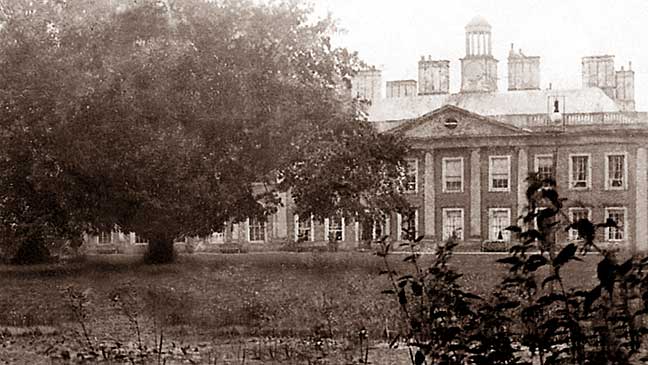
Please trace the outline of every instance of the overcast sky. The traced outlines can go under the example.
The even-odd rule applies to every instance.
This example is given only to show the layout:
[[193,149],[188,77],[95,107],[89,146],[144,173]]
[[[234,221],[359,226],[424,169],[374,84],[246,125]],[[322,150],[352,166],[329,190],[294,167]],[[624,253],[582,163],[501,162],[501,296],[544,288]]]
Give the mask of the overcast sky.
[[433,59],[450,59],[451,92],[458,92],[460,83],[460,59],[465,53],[465,26],[476,14],[485,17],[492,26],[493,54],[498,61],[499,90],[507,90],[507,58],[511,43],[515,43],[515,49],[521,48],[527,56],[541,56],[541,88],[548,88],[550,82],[553,88],[581,88],[581,56],[614,54],[616,70],[631,61],[635,76],[637,109],[648,112],[648,0],[605,1],[601,0],[547,0],[539,1],[525,0],[505,1],[483,0],[402,0],[398,1],[358,0],[311,0],[317,14],[322,16],[330,12],[344,32],[336,35],[333,43],[359,52],[360,58],[383,69],[383,81],[402,79],[417,79],[417,63],[421,55],[431,55]]

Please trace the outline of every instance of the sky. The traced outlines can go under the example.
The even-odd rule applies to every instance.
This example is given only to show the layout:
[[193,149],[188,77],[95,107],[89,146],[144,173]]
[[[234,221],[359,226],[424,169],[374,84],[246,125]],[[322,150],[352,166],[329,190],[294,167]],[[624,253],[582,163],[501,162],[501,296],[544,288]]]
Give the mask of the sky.
[[333,44],[357,51],[364,61],[383,70],[383,81],[418,78],[417,63],[422,55],[431,55],[433,59],[450,59],[450,92],[458,92],[460,84],[460,58],[465,55],[465,26],[476,14],[485,17],[492,26],[493,55],[498,61],[499,91],[507,90],[507,57],[512,43],[527,56],[540,56],[541,89],[548,88],[550,83],[553,89],[580,88],[582,84],[581,75],[581,57],[595,55],[614,55],[617,70],[631,62],[635,75],[635,98],[638,110],[648,112],[648,0],[605,1],[601,0],[545,0],[541,1],[523,0],[452,0],[448,1],[430,0],[402,0],[398,1],[370,0],[311,0],[317,17],[330,13],[342,30],[334,35]]

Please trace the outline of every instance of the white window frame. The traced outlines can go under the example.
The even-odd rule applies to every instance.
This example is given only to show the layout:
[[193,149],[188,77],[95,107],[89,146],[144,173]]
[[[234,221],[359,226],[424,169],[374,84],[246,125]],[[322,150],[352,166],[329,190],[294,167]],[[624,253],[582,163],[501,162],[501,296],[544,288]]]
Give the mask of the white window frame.
[[464,208],[443,208],[442,213],[443,241],[447,240],[451,237],[451,233],[447,224],[448,220],[448,213],[453,212],[460,212],[460,223],[461,221],[460,229],[460,233],[457,237],[458,240],[463,241],[464,239],[465,224],[464,217]]
[[149,242],[143,238],[135,232],[132,232],[132,239],[133,245],[148,245]]
[[[419,179],[418,181],[419,165],[419,160],[416,158],[407,158],[403,160],[406,162],[405,178],[406,178],[403,191],[406,193],[418,193],[418,187]],[[409,179],[410,175],[414,177],[414,189],[409,189]],[[414,171],[412,173],[410,170],[410,163],[413,163],[414,167]]]
[[[403,218],[401,213],[397,213],[397,241],[403,240],[402,239],[402,230]],[[415,230],[414,234],[415,238],[418,236],[419,232],[419,215],[418,208],[414,208],[414,230]]]
[[[300,226],[301,221],[298,214],[294,214],[294,241],[297,242],[299,238]],[[313,216],[311,213],[309,223],[310,221],[309,235],[310,239],[307,241],[313,242],[314,240],[314,221]]]
[[[511,232],[504,229],[511,225],[511,208],[505,208],[499,207],[501,208],[488,208],[488,224],[489,240],[499,242],[511,242]],[[498,239],[498,234],[495,233],[493,223],[494,217],[496,212],[506,212],[507,216],[508,223],[501,230],[503,239],[501,240]]]
[[112,231],[107,232],[103,231],[102,231],[97,234],[97,245],[109,245],[113,243],[113,236]]
[[[489,157],[489,163],[488,170],[489,180],[488,184],[490,192],[510,192],[511,188],[511,155],[494,155]],[[504,157],[507,161],[507,168],[508,166],[507,177],[508,182],[506,188],[501,188],[497,187],[497,188],[493,186],[493,168],[492,161],[496,159],[503,159]]]
[[262,225],[263,229],[263,240],[251,240],[251,229],[250,225],[251,219],[247,217],[246,222],[246,241],[252,243],[259,243],[266,242],[267,238],[267,221],[258,220],[258,223]]
[[[331,232],[330,227],[331,229],[331,218],[325,218],[324,223],[325,240],[329,242]],[[346,240],[345,233],[346,222],[344,217],[340,217],[341,223],[341,240],[336,240],[336,242],[342,242]]]
[[[575,223],[574,218],[574,212],[579,211],[586,211],[587,213],[587,219],[591,221],[592,221],[592,213],[591,208],[587,207],[570,207],[568,210],[570,224],[571,224]],[[575,229],[569,229],[568,234],[568,239],[571,241],[580,241],[583,239],[578,237],[578,231]]]
[[[384,236],[389,236],[390,234],[390,220],[389,216],[385,215],[384,215],[382,219],[373,219],[372,222],[372,240],[376,241],[380,239]],[[377,235],[377,227],[381,225],[381,235]]]
[[[569,154],[569,169],[568,173],[569,183],[569,190],[586,190],[591,189],[592,177],[592,163],[591,154],[580,153],[578,154]],[[583,187],[578,187],[574,186],[575,182],[576,182],[573,177],[574,173],[574,169],[573,158],[575,157],[587,157],[587,174],[585,182],[587,186]]]
[[225,243],[226,239],[226,232],[228,228],[228,226],[227,222],[224,222],[221,231],[214,231],[206,237],[206,242],[210,244],[221,244]]
[[[627,190],[628,186],[628,156],[627,152],[611,152],[605,154],[605,180],[604,178],[605,184],[605,190]],[[610,176],[610,168],[609,159],[613,156],[623,156],[624,160],[623,169],[623,177],[622,186],[618,187],[612,186]]]
[[241,224],[232,222],[229,226],[231,236],[232,240],[240,240],[240,232],[241,230],[240,225]]
[[552,162],[552,177],[556,178],[555,177],[555,173],[554,168],[555,170],[555,164],[554,155],[552,154],[536,154],[534,157],[534,171],[537,175],[539,172],[539,160],[543,158],[551,158]]
[[[442,160],[442,189],[443,193],[462,193],[464,190],[464,161],[463,157],[443,157]],[[446,163],[453,161],[460,161],[460,188],[456,190],[447,189],[447,183],[448,181],[447,176]]]
[[[623,224],[621,228],[623,239],[616,239],[610,238],[611,229],[615,229],[612,227],[605,227],[604,233],[605,235],[605,241],[610,242],[622,242],[628,239],[627,235],[629,231],[628,226],[627,207],[605,207],[605,222],[608,218],[611,211],[623,211]],[[620,228],[615,228],[618,229]]]
[[221,232],[215,231],[210,234],[207,238],[207,242],[210,244],[221,244],[225,243],[225,232],[224,230]]

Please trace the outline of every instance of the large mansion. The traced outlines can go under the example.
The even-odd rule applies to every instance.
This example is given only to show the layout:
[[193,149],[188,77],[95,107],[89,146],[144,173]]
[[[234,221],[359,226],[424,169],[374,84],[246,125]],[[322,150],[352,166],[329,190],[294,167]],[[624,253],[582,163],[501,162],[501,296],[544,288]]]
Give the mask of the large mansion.
[[[511,48],[508,58],[508,91],[497,90],[498,62],[491,53],[491,26],[482,18],[476,17],[466,26],[465,55],[461,60],[461,84],[459,93],[449,93],[449,61],[422,57],[418,62],[418,80],[394,80],[383,85],[381,71],[374,68],[361,71],[352,82],[352,96],[369,100],[368,118],[382,133],[400,133],[412,143],[412,154],[408,156],[409,174],[406,189],[414,210],[408,215],[393,214],[382,221],[369,225],[337,218],[328,219],[321,223],[293,214],[288,193],[281,197],[287,203],[265,222],[250,220],[226,225],[222,231],[202,240],[203,247],[229,242],[263,245],[270,242],[335,240],[351,247],[383,235],[401,240],[403,226],[410,225],[430,243],[441,242],[454,235],[465,245],[480,244],[486,241],[507,241],[512,238],[504,228],[516,222],[526,209],[526,177],[532,172],[555,177],[561,197],[566,198],[563,223],[585,217],[597,223],[612,217],[619,226],[599,232],[598,241],[630,250],[648,250],[648,113],[635,111],[634,88],[634,72],[631,67],[616,69],[612,55],[582,57],[582,88],[569,90],[540,89],[540,58],[526,55]],[[140,244],[135,234],[112,233],[96,237],[88,237],[88,242],[96,245],[121,243],[126,247]],[[577,232],[560,230],[559,241],[579,240]],[[385,86],[386,98],[381,97]]]

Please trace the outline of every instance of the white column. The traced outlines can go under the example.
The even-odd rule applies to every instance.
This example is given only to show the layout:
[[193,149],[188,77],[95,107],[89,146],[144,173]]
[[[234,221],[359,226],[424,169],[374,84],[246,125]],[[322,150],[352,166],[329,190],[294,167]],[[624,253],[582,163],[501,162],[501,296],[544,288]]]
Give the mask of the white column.
[[[475,149],[471,151],[470,164],[470,237],[481,237],[481,176],[480,153],[479,149]],[[467,240],[469,237],[465,237]]]
[[488,49],[488,55],[491,55],[492,53],[492,46],[491,37],[491,33],[487,33]]
[[424,234],[427,239],[435,239],[435,190],[434,157],[433,150],[431,150],[425,154],[424,169],[425,167],[424,178],[424,222],[425,230]]
[[645,147],[640,147],[637,149],[636,164],[636,197],[635,222],[636,230],[635,241],[636,251],[648,251],[648,154]]
[[486,35],[485,33],[481,33],[482,51],[482,53],[480,54],[485,55],[487,53],[486,50],[487,45],[486,44]]
[[403,236],[402,227],[402,215],[399,213],[397,213],[396,216],[396,240],[399,241],[401,240]]
[[482,45],[482,55],[485,55],[487,53],[486,50],[487,47],[486,42],[486,35],[485,33],[481,33]]
[[476,33],[471,33],[471,55],[476,55],[477,51]]
[[325,218],[324,221],[324,239],[325,241],[329,241],[329,230],[330,222],[329,218]]
[[466,49],[466,55],[470,55],[470,40],[469,33],[466,33],[465,43]]
[[276,224],[273,228],[274,232],[274,237],[283,239],[288,237],[287,223],[288,219],[287,214],[287,193],[279,193],[279,196],[281,203],[277,209],[276,216]]
[[517,224],[516,219],[524,213],[524,210],[527,205],[526,196],[528,169],[528,155],[525,149],[521,148],[518,152],[518,158],[517,181],[517,216],[511,220],[511,224]]
[[359,233],[360,227],[358,219],[358,217],[356,216],[354,224],[354,242],[357,243],[359,242]]

